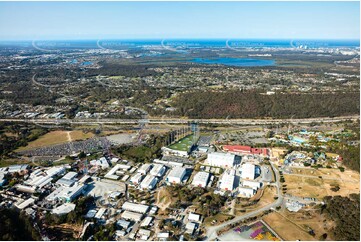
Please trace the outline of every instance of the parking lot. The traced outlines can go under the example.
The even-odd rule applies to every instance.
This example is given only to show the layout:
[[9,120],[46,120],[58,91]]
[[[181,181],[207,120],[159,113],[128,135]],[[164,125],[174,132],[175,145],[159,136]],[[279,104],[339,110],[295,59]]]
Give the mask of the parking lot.
[[96,180],[91,183],[89,183],[87,188],[85,192],[87,196],[88,195],[93,196],[97,198],[98,197],[102,197],[107,194],[111,192],[116,191],[123,193],[125,193],[126,189],[126,188],[124,183],[116,182],[103,179],[105,180]]

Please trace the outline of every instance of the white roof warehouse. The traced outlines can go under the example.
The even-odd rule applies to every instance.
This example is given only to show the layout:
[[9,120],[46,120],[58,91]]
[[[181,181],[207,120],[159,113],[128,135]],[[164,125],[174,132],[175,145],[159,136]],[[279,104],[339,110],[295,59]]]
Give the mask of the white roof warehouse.
[[125,202],[122,207],[122,209],[135,212],[141,213],[145,213],[149,210],[149,206],[147,205],[140,204],[129,202]]
[[182,167],[174,167],[170,172],[167,177],[167,181],[171,183],[181,183],[183,179],[186,174],[186,169]]
[[202,172],[198,172],[194,177],[192,183],[192,185],[196,186],[205,187],[206,187],[210,177],[210,173],[204,172],[200,171]]
[[210,166],[223,167],[228,167],[228,168],[232,167],[238,163],[239,163],[240,159],[240,157],[233,154],[228,153],[214,152],[213,153],[209,153],[207,157],[207,161]]

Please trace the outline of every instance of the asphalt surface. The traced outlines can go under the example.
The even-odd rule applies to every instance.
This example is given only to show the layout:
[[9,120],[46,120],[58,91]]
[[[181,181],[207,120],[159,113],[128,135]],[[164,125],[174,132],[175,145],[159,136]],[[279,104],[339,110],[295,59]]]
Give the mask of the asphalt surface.
[[92,119],[79,119],[81,118],[73,119],[41,119],[11,118],[6,118],[0,119],[0,121],[15,122],[25,122],[41,124],[107,124],[137,124],[141,123],[156,124],[187,124],[191,122],[197,122],[200,124],[221,124],[254,125],[260,125],[280,123],[290,122],[294,124],[307,124],[315,122],[320,122],[329,123],[342,121],[349,120],[357,120],[360,116],[343,116],[332,118],[326,117],[303,119],[227,119],[184,119],[162,118],[134,119],[108,119],[104,118]]

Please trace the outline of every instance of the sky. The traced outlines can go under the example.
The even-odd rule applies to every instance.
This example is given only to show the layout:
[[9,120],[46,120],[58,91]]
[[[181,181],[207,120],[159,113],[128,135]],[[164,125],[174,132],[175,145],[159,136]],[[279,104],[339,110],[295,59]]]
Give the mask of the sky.
[[170,39],[183,38],[215,38],[266,39],[359,39],[360,33],[360,2],[353,2],[0,2],[0,40],[81,39],[153,39],[166,38]]

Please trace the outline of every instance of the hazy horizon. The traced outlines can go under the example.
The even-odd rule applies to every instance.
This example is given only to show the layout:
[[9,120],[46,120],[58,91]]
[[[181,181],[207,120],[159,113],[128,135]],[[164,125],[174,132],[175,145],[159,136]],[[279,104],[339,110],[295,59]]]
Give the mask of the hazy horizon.
[[295,39],[318,40],[360,40],[360,6],[359,1],[353,2],[0,2],[0,40],[12,41],[23,40],[76,40],[117,39],[235,39]]

